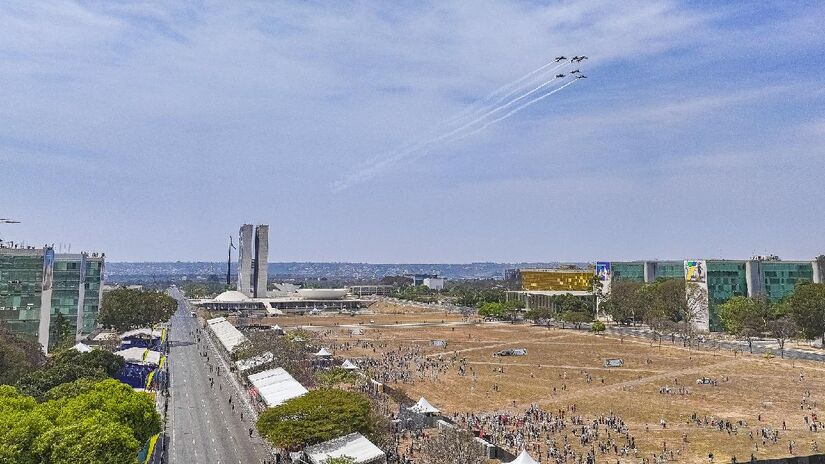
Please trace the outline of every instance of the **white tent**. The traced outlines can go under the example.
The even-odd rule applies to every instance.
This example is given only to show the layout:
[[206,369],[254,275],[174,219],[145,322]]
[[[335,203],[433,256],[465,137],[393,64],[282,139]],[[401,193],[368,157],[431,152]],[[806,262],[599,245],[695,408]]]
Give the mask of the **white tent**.
[[357,432],[325,442],[310,446],[305,448],[304,451],[311,464],[321,464],[332,458],[344,457],[345,456],[353,459],[355,463],[360,464],[385,463],[386,459],[385,453],[376,446],[361,434]]
[[332,352],[331,354],[326,348],[321,348],[315,355],[315,356],[322,357],[328,357],[332,356]]
[[160,359],[162,354],[159,352],[140,347],[132,347],[126,349],[114,352],[115,355],[122,356],[127,363],[144,364],[152,366],[156,366],[159,365]]
[[346,370],[356,370],[360,368],[349,360],[345,360],[340,367]]
[[273,328],[272,326],[272,331],[278,334],[284,334],[284,330],[278,325],[276,324]]
[[207,321],[209,328],[213,332],[220,342],[228,352],[232,353],[239,347],[248,341],[248,339],[224,317],[218,317]]
[[79,342],[70,349],[83,353],[86,353],[92,351],[92,348],[85,344],[81,342]]
[[538,464],[538,462],[533,459],[524,449],[516,458],[516,459],[505,464]]
[[423,414],[436,414],[440,412],[440,410],[436,408],[428,402],[425,398],[421,397],[419,401],[413,406],[409,408],[412,411]]
[[308,390],[305,388],[286,371],[282,368],[275,368],[256,374],[250,375],[248,378],[250,382],[257,390],[261,397],[268,407],[278,406],[288,400],[294,398],[304,395]]

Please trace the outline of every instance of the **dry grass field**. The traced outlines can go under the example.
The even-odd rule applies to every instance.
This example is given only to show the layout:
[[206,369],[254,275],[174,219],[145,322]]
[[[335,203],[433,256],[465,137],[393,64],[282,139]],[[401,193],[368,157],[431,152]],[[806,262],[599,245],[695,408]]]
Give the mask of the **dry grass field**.
[[[716,455],[716,462],[729,462],[732,455],[742,462],[750,459],[751,453],[758,458],[788,456],[791,441],[795,442],[794,454],[811,455],[813,442],[825,449],[825,434],[811,432],[803,417],[821,416],[818,407],[825,393],[825,365],[806,361],[795,362],[719,351],[713,352],[690,350],[666,343],[661,346],[641,338],[602,336],[577,331],[497,323],[466,323],[461,316],[417,308],[401,310],[376,307],[373,315],[297,316],[272,319],[285,328],[304,327],[320,331],[338,358],[381,358],[390,351],[416,344],[425,356],[446,359],[465,359],[471,375],[460,376],[455,365],[442,374],[417,374],[414,381],[390,386],[404,389],[414,400],[423,395],[446,414],[473,412],[523,411],[532,403],[552,412],[575,405],[579,414],[589,418],[615,413],[628,424],[640,451],[639,456],[622,462],[635,462],[663,449],[675,450],[678,462],[707,462],[708,452]],[[689,421],[693,413],[703,417],[728,420],[736,424],[736,432],[729,433],[710,426],[700,426]],[[493,353],[504,348],[527,348],[527,356],[494,357]],[[760,439],[761,428],[780,430],[777,444]],[[618,368],[603,367],[605,358],[622,358],[625,364]],[[689,394],[663,394],[659,389],[687,387]],[[717,385],[696,385],[697,378],[708,377],[717,381]],[[430,342],[435,339],[447,340],[447,348],[434,348]],[[362,327],[363,335],[352,335],[353,327]],[[356,341],[369,342],[373,345],[353,347]],[[802,409],[801,401],[808,391],[811,395]]]

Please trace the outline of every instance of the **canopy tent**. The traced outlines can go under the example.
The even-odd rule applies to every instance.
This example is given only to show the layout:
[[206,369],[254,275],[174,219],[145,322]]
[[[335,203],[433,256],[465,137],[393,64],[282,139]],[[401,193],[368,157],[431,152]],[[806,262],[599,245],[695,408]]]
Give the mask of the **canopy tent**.
[[352,459],[355,464],[365,464],[382,463],[386,462],[386,454],[361,434],[357,432],[325,442],[310,446],[305,448],[304,452],[311,464],[321,464],[333,458],[348,457]]
[[525,449],[516,457],[516,459],[504,464],[537,464],[539,463],[529,455]]
[[356,370],[360,368],[349,360],[345,360],[340,367],[346,370]]
[[92,348],[85,344],[81,342],[75,344],[71,349],[82,353],[86,353],[92,351]]
[[218,317],[207,321],[210,329],[215,335],[227,351],[231,353],[238,349],[242,345],[248,341],[248,339],[224,317]]
[[305,388],[286,371],[282,368],[276,368],[248,376],[250,382],[257,390],[264,402],[269,407],[277,406],[288,400],[294,398],[304,395],[308,390]]
[[321,348],[316,354],[315,352],[315,356],[320,357],[328,357],[332,356],[332,352],[331,354],[326,348]]
[[161,352],[149,350],[145,348],[137,347],[133,347],[114,352],[115,355],[122,356],[127,363],[140,364],[154,366],[158,366],[160,362],[162,354]]
[[419,401],[413,406],[409,408],[411,411],[416,412],[422,414],[435,414],[440,413],[440,410],[436,408],[428,402],[425,398],[421,397]]
[[272,326],[272,331],[278,334],[282,335],[285,333],[283,329],[280,326],[276,324],[273,328]]

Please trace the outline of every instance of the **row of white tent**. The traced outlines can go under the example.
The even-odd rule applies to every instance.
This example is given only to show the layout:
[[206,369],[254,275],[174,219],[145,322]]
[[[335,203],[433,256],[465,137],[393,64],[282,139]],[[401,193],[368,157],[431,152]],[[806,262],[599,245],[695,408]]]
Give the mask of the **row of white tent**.
[[224,317],[219,317],[208,320],[207,323],[210,329],[215,335],[226,350],[231,353],[233,352],[248,341],[248,339]]

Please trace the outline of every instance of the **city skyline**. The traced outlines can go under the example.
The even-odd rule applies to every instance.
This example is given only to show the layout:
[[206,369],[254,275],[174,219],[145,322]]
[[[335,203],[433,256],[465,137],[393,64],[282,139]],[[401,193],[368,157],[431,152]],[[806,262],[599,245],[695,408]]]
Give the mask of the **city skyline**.
[[[595,2],[579,4],[542,4],[527,2],[384,4],[365,2],[335,6],[288,2],[261,5],[16,3],[0,5],[3,24],[0,84],[6,104],[0,111],[1,215],[23,223],[0,225],[0,238],[33,244],[72,243],[72,249],[102,251],[110,261],[222,261],[228,237],[243,223],[269,223],[272,262],[467,263],[471,262],[570,261],[729,257],[776,253],[784,259],[811,259],[823,252],[815,232],[825,227],[821,173],[825,171],[825,68],[823,60],[825,7],[798,2],[743,7],[734,2]],[[475,102],[560,55],[588,55],[579,65],[589,78],[468,138],[431,145],[413,156],[395,156],[408,144],[439,137],[442,122],[473,108]],[[367,170],[370,176],[339,189],[334,186]]]

